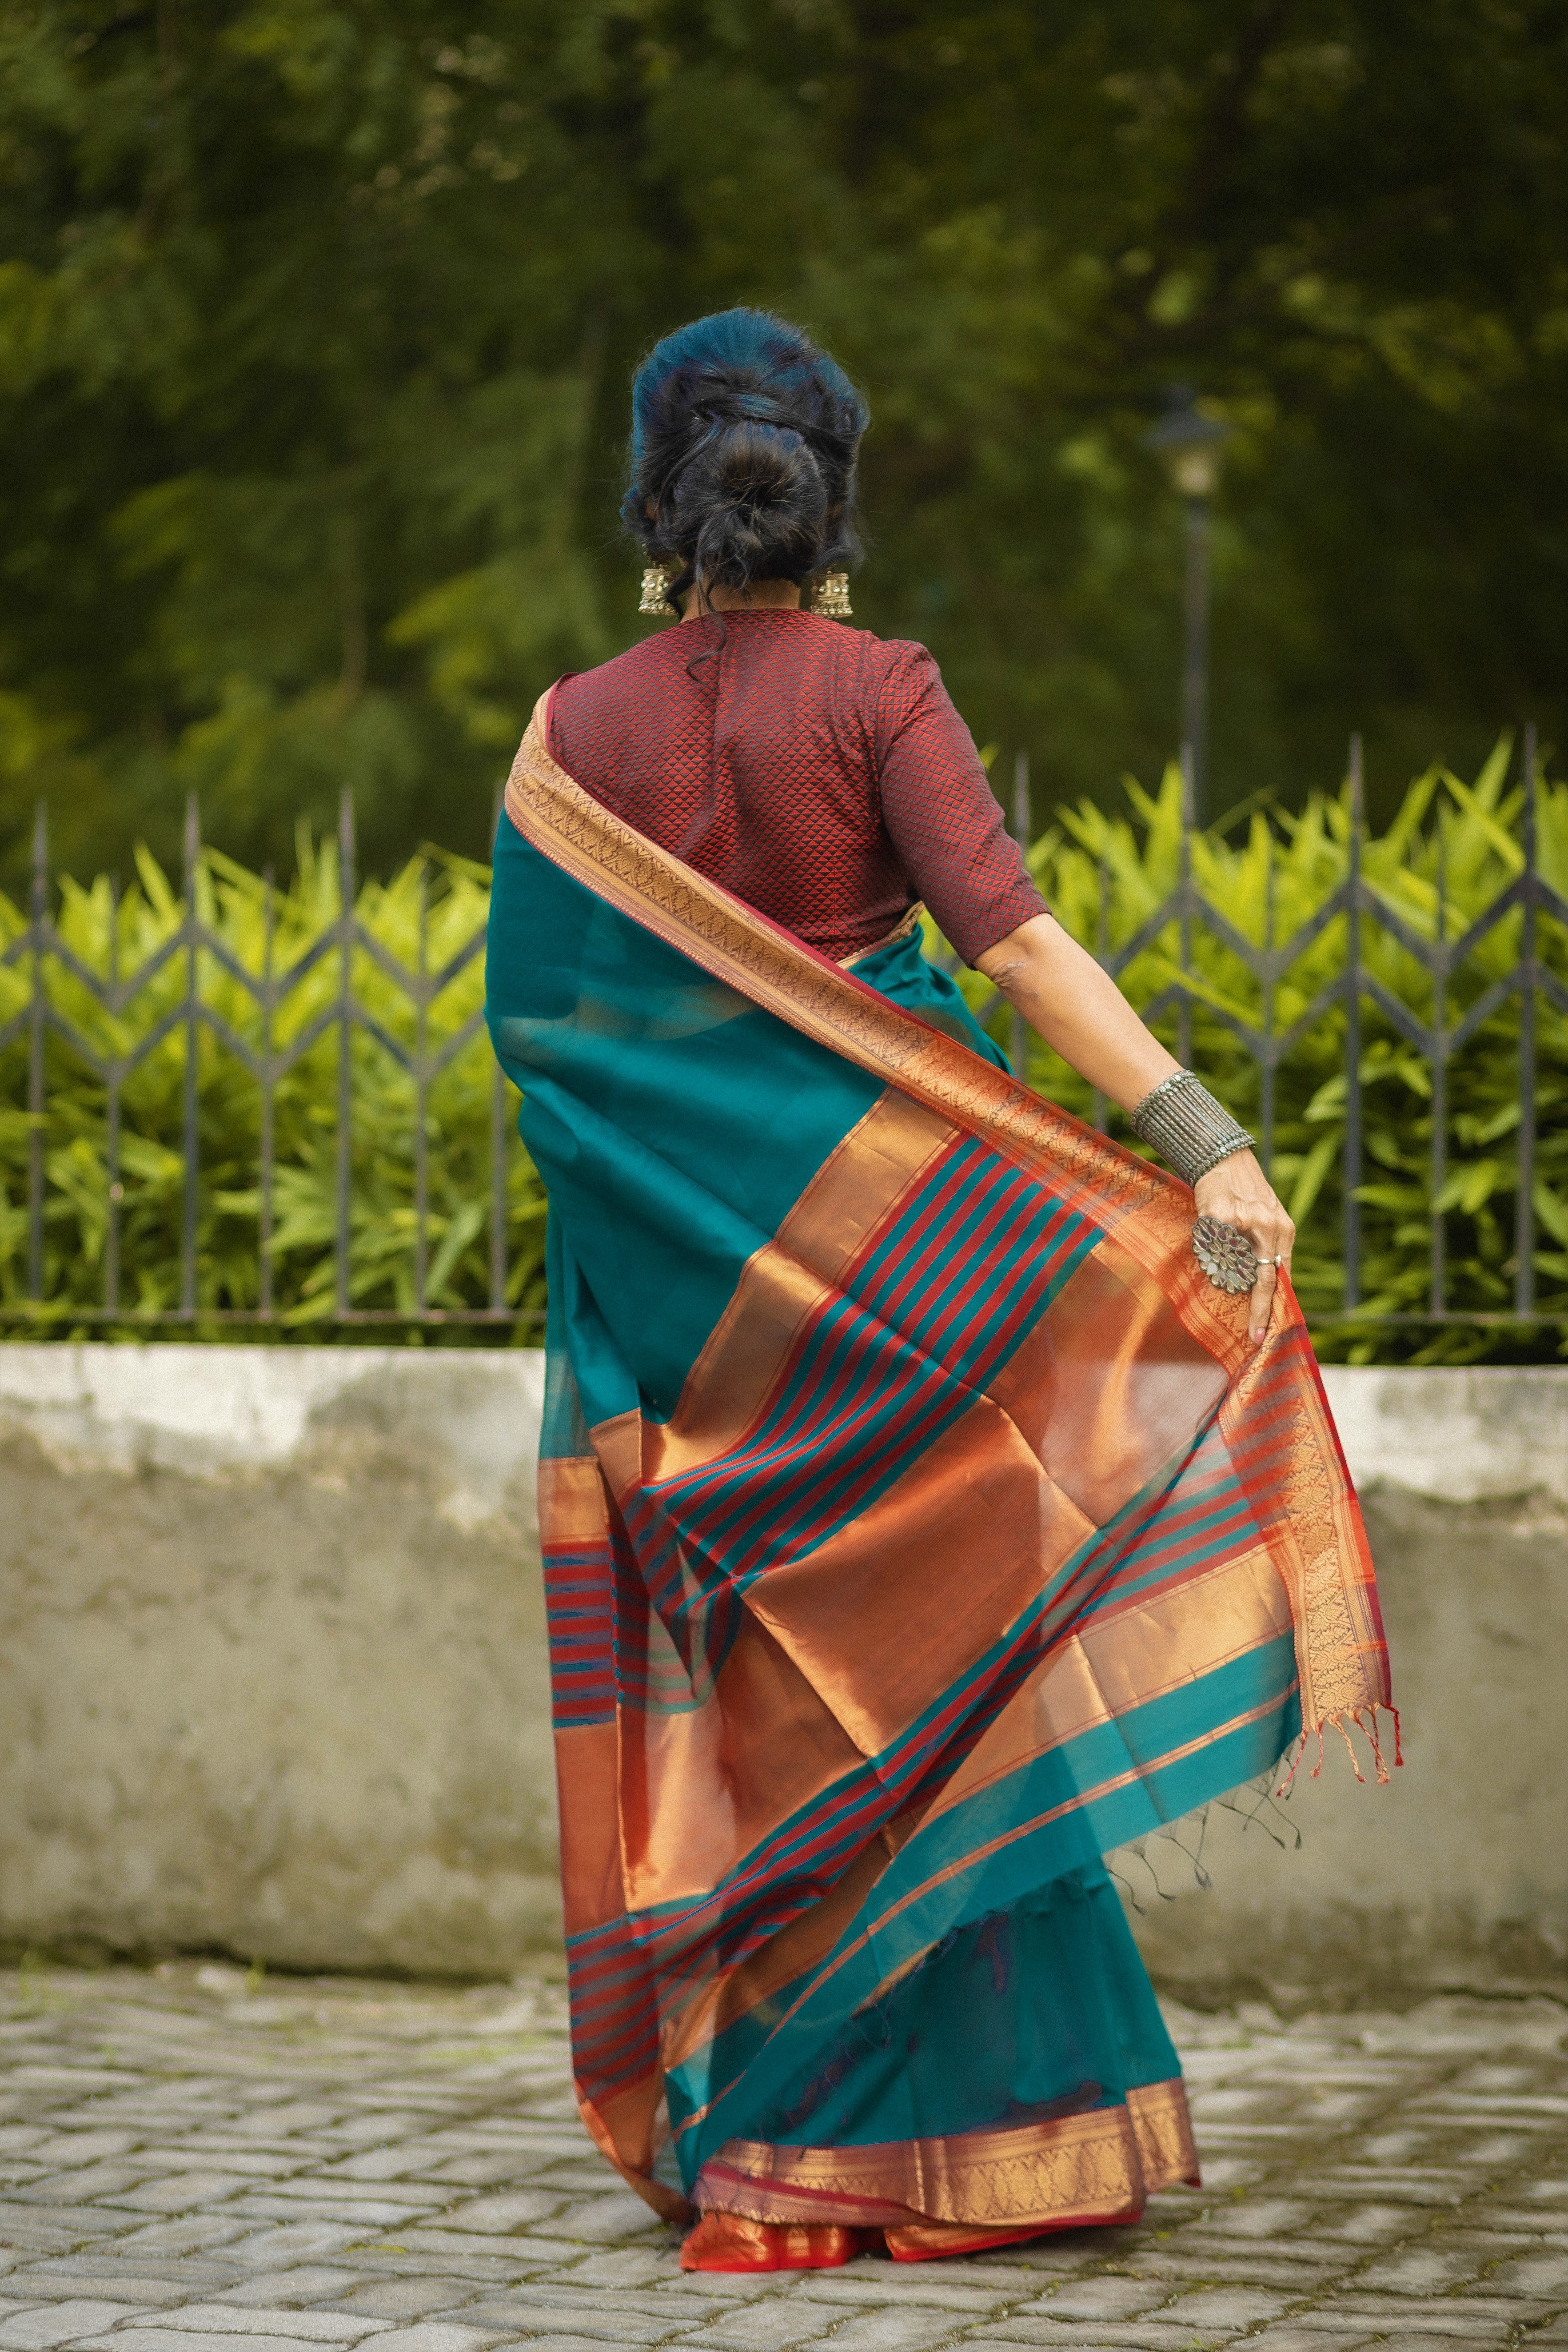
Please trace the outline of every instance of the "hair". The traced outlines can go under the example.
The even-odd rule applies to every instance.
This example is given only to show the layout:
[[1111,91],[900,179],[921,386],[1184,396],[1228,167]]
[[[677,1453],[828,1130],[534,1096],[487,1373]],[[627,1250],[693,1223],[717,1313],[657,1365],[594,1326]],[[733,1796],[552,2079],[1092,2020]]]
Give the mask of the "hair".
[[621,510],[624,527],[643,546],[649,561],[676,567],[666,598],[675,609],[697,581],[743,590],[753,581],[785,579],[799,583],[836,565],[851,563],[860,553],[855,514],[857,450],[869,411],[847,377],[802,331],[771,313],[742,308],[709,315],[665,337],[650,352],[634,376],[629,482]]

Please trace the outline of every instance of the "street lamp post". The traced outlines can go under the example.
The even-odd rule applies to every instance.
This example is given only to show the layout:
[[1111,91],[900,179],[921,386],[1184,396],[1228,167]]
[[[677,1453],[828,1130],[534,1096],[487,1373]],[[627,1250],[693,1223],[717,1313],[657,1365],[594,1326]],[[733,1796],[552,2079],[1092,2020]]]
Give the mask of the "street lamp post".
[[1189,750],[1194,818],[1201,824],[1205,814],[1209,581],[1209,506],[1218,482],[1222,446],[1230,429],[1198,411],[1191,387],[1183,385],[1171,387],[1164,415],[1146,436],[1147,444],[1163,460],[1173,487],[1183,499],[1186,518],[1184,600],[1184,638],[1182,697],[1183,741]]

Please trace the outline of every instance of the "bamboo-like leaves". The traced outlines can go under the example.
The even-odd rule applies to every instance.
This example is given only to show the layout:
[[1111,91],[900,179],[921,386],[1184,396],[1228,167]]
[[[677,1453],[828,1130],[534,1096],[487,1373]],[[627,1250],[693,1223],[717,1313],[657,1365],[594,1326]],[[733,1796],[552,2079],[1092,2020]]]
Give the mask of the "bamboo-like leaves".
[[[331,939],[341,914],[336,848],[302,836],[294,880],[283,892],[215,851],[203,852],[195,877],[195,910],[214,945],[196,948],[197,1306],[202,1312],[256,1310],[261,1300],[263,1079],[226,1043],[226,1029],[269,1074],[275,1155],[271,1195],[272,1300],[283,1328],[326,1331],[335,1317],[340,950]],[[421,1236],[416,1172],[417,1077],[363,1023],[353,1027],[351,1054],[349,1299],[352,1307],[415,1318],[423,1305],[449,1312],[489,1305],[494,1063],[482,1027],[454,1052],[453,1042],[481,1008],[488,873],[434,852],[359,892],[352,984],[357,1010],[405,1055],[418,1061],[420,972],[425,972],[425,1212]],[[73,1050],[73,1034],[103,1064],[119,1065],[119,1298],[127,1324],[180,1304],[189,946],[181,938],[185,908],[167,875],[143,852],[135,886],[115,904],[108,880],[62,884],[55,927],[63,953],[42,958],[42,987],[68,1034],[51,1029],[45,1045],[44,1294],[47,1328],[70,1328],[69,1308],[104,1308],[110,1225],[110,1081]],[[28,1268],[27,1034],[25,1022],[0,1057],[0,1299],[23,1308]],[[508,1302],[532,1329],[542,1297],[542,1190],[514,1134],[516,1091],[506,1089]],[[23,948],[0,971],[0,1023],[26,1009],[30,961],[22,911],[0,898],[0,950]],[[270,1018],[258,994],[269,971],[279,987]]]

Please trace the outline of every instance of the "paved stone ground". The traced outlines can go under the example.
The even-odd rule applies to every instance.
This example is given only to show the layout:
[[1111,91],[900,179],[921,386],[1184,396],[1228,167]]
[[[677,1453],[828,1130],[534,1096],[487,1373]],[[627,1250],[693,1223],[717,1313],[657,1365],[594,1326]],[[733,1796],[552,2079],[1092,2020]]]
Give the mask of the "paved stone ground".
[[1172,2020],[1189,2070],[1208,2187],[1159,2197],[1139,2228],[1070,2233],[983,2260],[906,2267],[865,2258],[843,2272],[781,2280],[680,2277],[672,2236],[608,2173],[576,2125],[567,2085],[562,1991],[548,1976],[471,1992],[345,1982],[252,1979],[234,1968],[177,1964],[153,1973],[31,1971],[0,1977],[0,2352],[310,2352],[376,2339],[376,2352],[478,2352],[527,2338],[533,2352],[598,2352],[607,2344],[773,2352],[820,2343],[837,2352],[1100,2346],[1184,2352],[1242,2341],[1278,2352],[1352,2352],[1352,2347],[1568,2347],[1568,2011],[1549,2002],[1436,1999],[1405,2016],[1364,2012],[1283,2022],[1266,2009]]

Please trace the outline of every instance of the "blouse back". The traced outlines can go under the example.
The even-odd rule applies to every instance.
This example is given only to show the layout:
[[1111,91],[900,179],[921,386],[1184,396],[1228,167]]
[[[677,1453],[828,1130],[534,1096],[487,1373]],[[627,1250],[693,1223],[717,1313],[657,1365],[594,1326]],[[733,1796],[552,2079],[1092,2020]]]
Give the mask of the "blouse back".
[[923,646],[879,638],[803,611],[758,608],[669,626],[595,669],[562,678],[551,705],[551,751],[576,782],[627,824],[831,959],[844,961],[884,939],[920,899],[966,962],[1045,907],[999,810],[973,743]]

